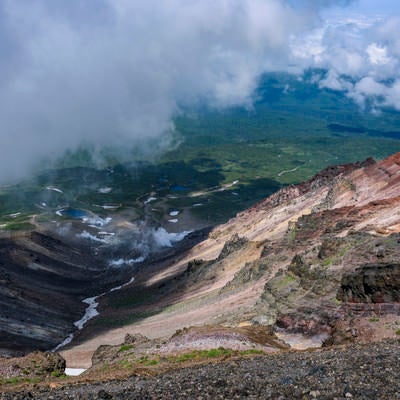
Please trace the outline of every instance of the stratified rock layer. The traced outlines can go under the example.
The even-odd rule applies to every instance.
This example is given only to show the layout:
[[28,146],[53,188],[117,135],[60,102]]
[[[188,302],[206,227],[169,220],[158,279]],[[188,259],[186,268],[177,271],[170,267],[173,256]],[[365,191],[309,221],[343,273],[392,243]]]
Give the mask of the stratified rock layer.
[[9,238],[0,238],[0,354],[21,354],[37,349],[48,350],[56,346],[75,328],[73,322],[80,319],[84,313],[85,305],[80,301],[93,293],[98,293],[104,285],[119,277],[108,276],[106,267],[100,260],[96,260],[89,248],[67,242],[66,238],[57,237],[51,234],[32,231],[34,232],[20,233]]

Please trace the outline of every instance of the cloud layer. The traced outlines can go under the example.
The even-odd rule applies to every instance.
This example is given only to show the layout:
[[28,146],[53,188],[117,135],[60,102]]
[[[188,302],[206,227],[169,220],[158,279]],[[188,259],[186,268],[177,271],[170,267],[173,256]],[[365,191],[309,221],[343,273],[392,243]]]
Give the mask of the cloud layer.
[[400,21],[400,17],[380,18],[374,19],[357,16],[329,22],[323,27],[293,42],[292,50],[300,65],[326,69],[327,73],[319,78],[319,85],[333,90],[343,91],[363,108],[367,107],[373,111],[378,111],[382,107],[389,107],[400,110],[400,37],[397,32]]
[[361,104],[368,98],[375,97],[375,103],[400,107],[399,83],[397,75],[400,46],[394,33],[397,21],[390,20],[361,28],[355,25],[322,27],[318,11],[330,5],[345,5],[350,1],[310,0],[154,0],[139,1],[121,0],[70,0],[66,2],[50,0],[5,0],[0,3],[0,146],[2,150],[0,180],[13,179],[29,171],[33,164],[44,157],[56,157],[67,149],[73,149],[83,143],[92,143],[99,147],[107,145],[142,148],[151,141],[158,143],[159,150],[168,147],[173,129],[172,120],[182,106],[204,101],[218,107],[249,104],[259,76],[266,71],[286,71],[289,65],[297,65],[299,72],[308,67],[324,67],[330,71],[320,85],[345,91]]

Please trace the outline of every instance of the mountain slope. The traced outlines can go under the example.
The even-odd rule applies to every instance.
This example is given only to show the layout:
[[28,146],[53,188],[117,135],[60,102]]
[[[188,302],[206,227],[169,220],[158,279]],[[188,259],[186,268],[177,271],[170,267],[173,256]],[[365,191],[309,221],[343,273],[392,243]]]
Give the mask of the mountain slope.
[[95,293],[114,282],[126,279],[116,274],[109,274],[105,265],[91,252],[87,245],[76,242],[68,242],[64,236],[37,231],[21,232],[10,235],[3,233],[0,239],[0,354],[22,353],[39,349],[46,350],[54,347],[62,341],[74,327],[73,322],[81,318],[86,307],[81,300],[94,292]]
[[[204,241],[179,256],[149,265],[138,271],[133,284],[102,299],[99,309],[100,313],[78,337],[77,344],[63,353],[69,365],[88,366],[94,350],[101,344],[116,344],[122,342],[126,333],[140,333],[152,338],[167,336],[186,326],[201,325],[249,326],[262,325],[273,327],[279,335],[290,343],[312,339],[305,344],[320,344],[324,338],[333,343],[348,340],[369,340],[395,336],[399,312],[397,286],[386,283],[398,278],[400,258],[400,152],[378,163],[371,159],[358,163],[327,168],[305,183],[285,188],[238,215],[227,223],[215,228]],[[377,317],[386,324],[373,323]],[[290,336],[293,332],[304,336]]]

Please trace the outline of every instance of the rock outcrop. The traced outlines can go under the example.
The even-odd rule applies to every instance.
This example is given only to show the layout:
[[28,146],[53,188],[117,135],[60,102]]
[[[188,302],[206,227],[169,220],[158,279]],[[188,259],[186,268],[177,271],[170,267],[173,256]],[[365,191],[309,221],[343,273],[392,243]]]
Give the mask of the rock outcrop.
[[[396,263],[382,263],[380,264],[368,264],[355,269],[353,272],[347,273],[342,276],[341,285],[337,297],[340,300],[351,303],[400,303],[400,264]],[[383,257],[383,252],[380,248],[377,252],[377,257]]]

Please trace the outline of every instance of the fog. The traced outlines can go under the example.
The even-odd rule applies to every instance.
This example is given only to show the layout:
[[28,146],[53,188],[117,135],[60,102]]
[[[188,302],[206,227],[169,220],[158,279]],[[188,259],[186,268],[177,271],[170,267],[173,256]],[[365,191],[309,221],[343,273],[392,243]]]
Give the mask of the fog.
[[1,153],[0,183],[22,177],[44,159],[55,159],[67,149],[75,149],[86,143],[97,149],[107,146],[142,152],[151,157],[176,145],[173,118],[185,107],[205,103],[217,108],[235,105],[251,106],[253,93],[261,74],[270,71],[294,71],[300,75],[305,68],[322,67],[329,70],[329,75],[320,78],[320,85],[347,92],[361,107],[368,98],[373,98],[377,110],[382,104],[400,108],[399,60],[400,42],[396,33],[397,19],[370,20],[365,25],[360,18],[355,22],[342,21],[329,23],[321,17],[321,11],[332,5],[343,7],[353,2],[319,0],[148,0],[144,1],[112,0],[36,0],[3,0],[0,4],[0,143]]

